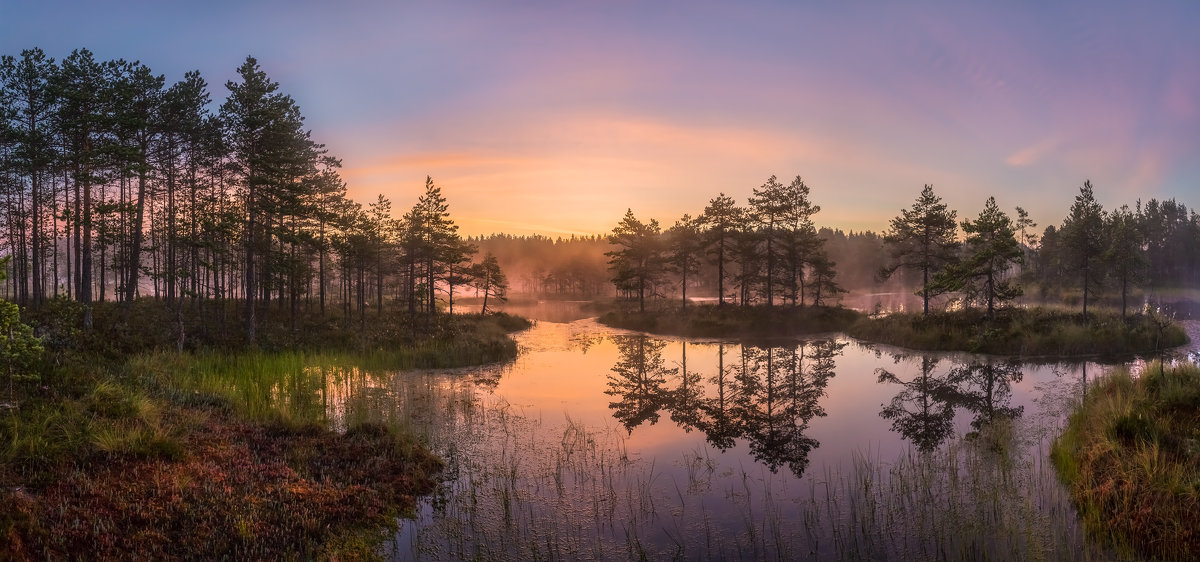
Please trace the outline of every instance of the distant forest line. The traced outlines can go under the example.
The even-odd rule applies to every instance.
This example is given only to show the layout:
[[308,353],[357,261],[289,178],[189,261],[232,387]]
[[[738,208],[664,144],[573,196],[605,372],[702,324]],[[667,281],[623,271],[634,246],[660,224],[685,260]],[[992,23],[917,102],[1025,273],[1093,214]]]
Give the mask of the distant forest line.
[[[99,61],[83,48],[57,62],[36,48],[0,60],[0,247],[7,260],[3,296],[24,306],[39,307],[50,297],[73,299],[86,306],[95,301],[153,297],[196,312],[207,303],[242,302],[246,334],[252,341],[263,310],[278,310],[295,322],[296,314],[337,312],[349,319],[389,306],[431,316],[464,294],[503,298],[506,292],[568,297],[630,296],[636,279],[651,298],[681,295],[726,298],[744,304],[783,302],[803,304],[806,298],[831,303],[843,289],[875,290],[897,262],[896,226],[881,232],[846,232],[815,224],[807,185],[777,185],[774,176],[743,206],[721,193],[702,214],[664,230],[631,214],[611,235],[552,239],[542,236],[461,237],[440,188],[428,177],[423,195],[404,213],[383,195],[366,205],[348,199],[336,158],[306,130],[300,108],[249,56],[238,69],[238,79],[225,83],[226,98],[215,105],[209,84],[195,71],[170,86],[143,64],[121,60]],[[1118,280],[1123,286],[1198,286],[1200,218],[1180,202],[1151,200],[1115,209],[1094,209],[1098,225],[1091,263],[1081,267],[1067,223],[1038,230],[1020,210],[1011,225],[1023,256],[1002,274],[1045,289],[1077,287],[1081,268],[1092,273],[1082,286],[1092,291],[1117,284],[1112,232],[1128,231],[1137,254]],[[632,273],[621,237],[640,226],[655,232],[654,272]],[[908,266],[887,287],[931,287]],[[682,239],[687,248],[668,254]],[[966,241],[955,227],[954,240]]]

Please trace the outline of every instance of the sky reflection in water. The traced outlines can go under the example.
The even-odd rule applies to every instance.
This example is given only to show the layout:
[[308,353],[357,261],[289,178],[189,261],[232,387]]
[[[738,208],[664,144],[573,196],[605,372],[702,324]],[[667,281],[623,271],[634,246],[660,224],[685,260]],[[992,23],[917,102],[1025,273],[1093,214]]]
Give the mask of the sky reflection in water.
[[[945,551],[955,558],[1107,558],[1102,550],[1085,543],[1068,500],[1047,459],[1048,446],[1083,381],[1108,369],[1098,365],[1023,365],[998,358],[957,354],[926,355],[864,345],[839,335],[770,347],[653,336],[606,328],[589,319],[563,323],[543,321],[517,337],[522,352],[514,364],[452,373],[400,373],[391,384],[411,397],[416,387],[439,390],[421,399],[434,413],[412,422],[450,462],[447,484],[439,495],[424,504],[417,522],[405,522],[392,547],[396,559],[575,557],[680,557],[869,559],[919,557]],[[986,429],[997,420],[1006,420],[1000,433]]]

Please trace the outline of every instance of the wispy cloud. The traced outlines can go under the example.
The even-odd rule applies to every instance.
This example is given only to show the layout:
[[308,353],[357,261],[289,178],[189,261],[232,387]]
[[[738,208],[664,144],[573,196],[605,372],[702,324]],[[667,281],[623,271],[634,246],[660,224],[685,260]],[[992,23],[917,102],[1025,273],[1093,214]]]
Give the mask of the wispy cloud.
[[1005,159],[1005,163],[1014,167],[1026,167],[1035,164],[1051,154],[1062,144],[1062,138],[1059,136],[1053,136],[1042,139],[1013,153]]

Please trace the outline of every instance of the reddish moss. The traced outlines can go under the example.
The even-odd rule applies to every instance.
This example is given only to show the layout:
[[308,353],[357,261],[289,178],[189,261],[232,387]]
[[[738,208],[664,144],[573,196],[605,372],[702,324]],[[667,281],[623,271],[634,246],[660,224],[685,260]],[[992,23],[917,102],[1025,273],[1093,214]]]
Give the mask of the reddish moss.
[[187,455],[182,459],[97,458],[58,466],[55,482],[40,489],[15,492],[7,485],[3,503],[10,507],[1,557],[17,559],[69,558],[84,553],[93,558],[208,558],[219,554],[241,559],[270,559],[324,556],[327,544],[367,544],[347,538],[364,535],[377,537],[394,526],[396,515],[414,508],[414,496],[431,492],[442,463],[424,448],[377,426],[343,435],[325,431],[295,431],[251,425],[222,415],[206,415],[194,411],[170,417],[180,424]]

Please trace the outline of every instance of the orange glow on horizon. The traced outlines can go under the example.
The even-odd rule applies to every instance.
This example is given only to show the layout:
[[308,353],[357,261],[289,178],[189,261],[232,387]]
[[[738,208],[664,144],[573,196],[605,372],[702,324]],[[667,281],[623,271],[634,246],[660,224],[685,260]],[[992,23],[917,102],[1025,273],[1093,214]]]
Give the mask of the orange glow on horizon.
[[[425,175],[432,176],[450,202],[452,214],[464,235],[484,235],[494,233],[560,235],[607,234],[628,208],[644,219],[656,218],[665,229],[686,212],[696,217],[711,198],[723,192],[742,202],[773,172],[787,182],[799,171],[812,188],[814,200],[824,208],[817,224],[834,228],[882,231],[894,205],[868,195],[877,185],[892,181],[897,170],[912,178],[933,177],[952,184],[945,173],[901,161],[889,161],[885,173],[873,171],[890,158],[873,148],[769,129],[718,124],[680,124],[657,118],[596,115],[580,115],[532,121],[525,129],[505,130],[502,139],[490,139],[496,132],[481,131],[480,148],[468,150],[450,148],[370,158],[362,162],[348,160],[343,173],[353,198],[366,202],[380,192],[391,199],[398,216],[421,194]],[[857,174],[866,180],[849,188],[824,184],[821,178],[847,174]]]

